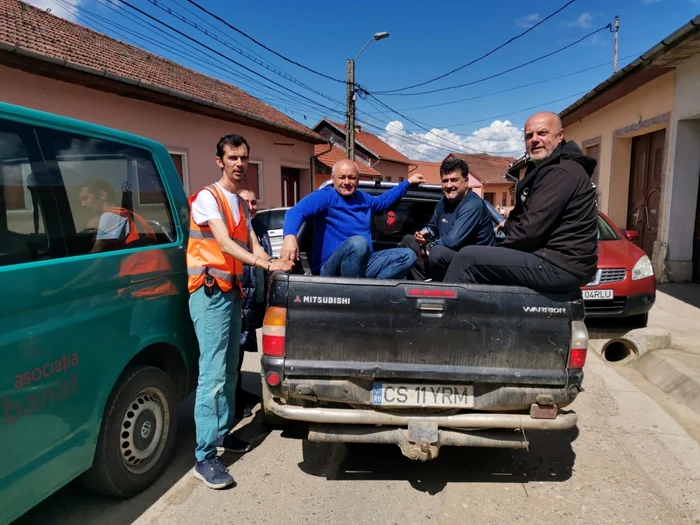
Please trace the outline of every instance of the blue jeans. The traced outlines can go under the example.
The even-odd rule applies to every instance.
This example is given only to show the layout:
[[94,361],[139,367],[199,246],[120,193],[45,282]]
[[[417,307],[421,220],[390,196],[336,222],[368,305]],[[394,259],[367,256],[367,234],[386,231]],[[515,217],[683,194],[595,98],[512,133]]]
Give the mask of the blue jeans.
[[320,275],[326,277],[361,277],[381,279],[404,279],[416,260],[416,254],[409,248],[398,248],[385,250],[371,254],[371,248],[367,239],[361,236],[353,236],[340,244],[321,267]]
[[229,432],[233,428],[235,412],[235,394],[237,382],[241,325],[241,301],[236,288],[224,293],[216,287],[212,297],[206,296],[203,286],[190,295],[189,307],[200,349],[198,386],[196,392],[194,415],[196,430],[196,444],[195,456],[198,461],[214,457],[216,453],[216,442],[219,437]]

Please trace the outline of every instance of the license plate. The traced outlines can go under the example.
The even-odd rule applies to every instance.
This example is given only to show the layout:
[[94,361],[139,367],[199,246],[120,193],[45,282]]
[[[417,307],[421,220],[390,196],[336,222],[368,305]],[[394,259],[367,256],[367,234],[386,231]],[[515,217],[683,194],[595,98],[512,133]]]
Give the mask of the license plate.
[[614,298],[614,294],[613,290],[583,290],[583,300],[610,300]]
[[449,407],[472,408],[474,404],[473,385],[438,385],[416,384],[390,384],[374,383],[373,388],[372,404],[384,406],[427,407]]

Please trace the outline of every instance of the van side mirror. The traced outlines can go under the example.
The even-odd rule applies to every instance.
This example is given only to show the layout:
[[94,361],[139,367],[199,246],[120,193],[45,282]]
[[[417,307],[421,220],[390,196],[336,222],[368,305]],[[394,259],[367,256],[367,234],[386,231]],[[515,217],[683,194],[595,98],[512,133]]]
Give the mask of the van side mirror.
[[639,238],[639,233],[635,231],[631,230],[624,230],[624,234],[625,238],[631,242],[638,242]]

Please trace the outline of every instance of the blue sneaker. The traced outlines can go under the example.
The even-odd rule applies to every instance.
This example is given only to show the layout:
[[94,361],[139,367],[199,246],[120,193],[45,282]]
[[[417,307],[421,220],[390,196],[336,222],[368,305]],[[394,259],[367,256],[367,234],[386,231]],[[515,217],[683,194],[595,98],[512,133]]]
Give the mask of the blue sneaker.
[[229,474],[227,469],[217,455],[212,458],[201,461],[197,461],[193,473],[194,477],[202,481],[208,487],[214,489],[222,489],[234,483],[233,477]]
[[250,443],[242,440],[232,434],[225,434],[218,438],[216,442],[217,452],[221,453],[244,454],[252,449]]

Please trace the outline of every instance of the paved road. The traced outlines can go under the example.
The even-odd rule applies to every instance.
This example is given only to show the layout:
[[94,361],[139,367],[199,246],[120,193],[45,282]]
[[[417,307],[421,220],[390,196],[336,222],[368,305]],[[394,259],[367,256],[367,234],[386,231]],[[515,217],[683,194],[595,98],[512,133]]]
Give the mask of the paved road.
[[[143,495],[120,502],[94,497],[77,482],[63,489],[19,520],[19,524],[212,524],[393,524],[538,523],[595,524],[700,523],[700,446],[652,400],[593,355],[586,366],[585,391],[573,406],[581,416],[578,430],[548,435],[530,432],[531,447],[529,451],[443,448],[439,459],[423,464],[405,459],[396,446],[351,446],[339,445],[305,446],[302,427],[268,432],[257,417],[242,424],[241,436],[256,439],[258,446],[245,457],[226,457],[238,484],[234,489],[218,492],[207,489],[191,476],[193,437],[191,400],[181,407],[182,421],[175,460],[160,481]],[[257,355],[247,355],[246,370],[255,370]],[[257,379],[252,371],[246,378],[246,388],[254,389]]]

